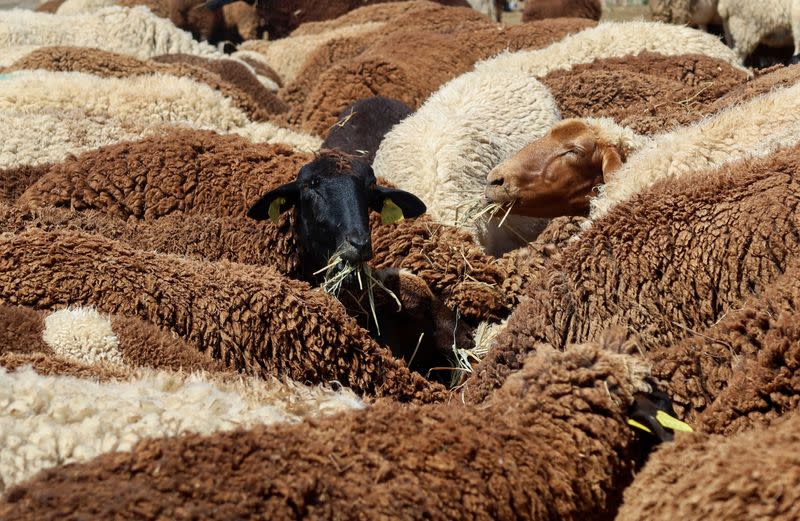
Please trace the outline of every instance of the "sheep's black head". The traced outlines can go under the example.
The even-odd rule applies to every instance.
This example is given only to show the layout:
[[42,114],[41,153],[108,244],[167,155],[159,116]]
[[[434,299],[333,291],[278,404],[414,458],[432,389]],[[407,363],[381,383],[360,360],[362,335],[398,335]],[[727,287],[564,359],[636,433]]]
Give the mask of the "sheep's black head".
[[340,259],[342,268],[345,263],[353,265],[368,261],[372,256],[372,249],[368,215],[369,209],[381,213],[383,222],[391,222],[406,218],[416,217],[427,211],[424,203],[411,193],[377,185],[374,173],[370,166],[354,158],[332,151],[322,151],[316,159],[301,168],[296,180],[278,187],[265,195],[251,207],[247,214],[251,218],[258,220],[269,218],[277,220],[279,213],[295,208],[295,227],[303,273],[306,279],[312,279],[315,272],[329,265],[332,259]]

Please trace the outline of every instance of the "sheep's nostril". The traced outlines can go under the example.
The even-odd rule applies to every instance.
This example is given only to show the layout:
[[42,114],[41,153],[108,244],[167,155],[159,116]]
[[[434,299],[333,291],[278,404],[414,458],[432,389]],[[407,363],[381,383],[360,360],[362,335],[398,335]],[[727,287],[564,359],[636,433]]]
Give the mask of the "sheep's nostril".
[[497,186],[502,186],[504,183],[504,178],[500,177],[490,181],[490,185]]

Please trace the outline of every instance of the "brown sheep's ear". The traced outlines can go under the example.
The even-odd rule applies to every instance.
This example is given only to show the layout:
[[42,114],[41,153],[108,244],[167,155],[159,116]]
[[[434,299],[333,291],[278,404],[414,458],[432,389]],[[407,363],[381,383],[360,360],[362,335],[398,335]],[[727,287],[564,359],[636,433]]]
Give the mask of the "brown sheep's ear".
[[427,208],[421,200],[411,193],[401,190],[392,189],[376,185],[373,191],[370,207],[375,211],[380,212],[382,221],[385,224],[396,222],[405,218],[413,218],[418,216],[424,214]]
[[603,178],[603,182],[607,183],[614,177],[614,173],[622,167],[623,161],[622,156],[616,148],[611,146],[605,146],[602,153],[602,166],[601,166]]
[[295,204],[298,198],[299,191],[296,182],[294,181],[283,185],[273,190],[261,197],[247,212],[247,217],[257,220],[264,220],[268,218],[274,222],[278,222],[279,214],[292,208]]

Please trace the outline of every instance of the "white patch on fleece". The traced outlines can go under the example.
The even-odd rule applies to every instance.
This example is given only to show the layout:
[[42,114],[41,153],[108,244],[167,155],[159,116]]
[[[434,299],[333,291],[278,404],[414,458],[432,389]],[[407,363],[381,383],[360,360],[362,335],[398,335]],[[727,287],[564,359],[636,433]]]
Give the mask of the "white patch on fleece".
[[124,365],[122,353],[119,348],[119,341],[112,328],[110,318],[102,316],[99,312],[92,308],[66,308],[52,313],[44,319],[45,327],[43,334],[43,341],[52,348],[56,355],[77,362],[91,365],[102,362],[118,365]]
[[349,389],[334,391],[328,388],[243,377],[232,381],[204,373],[188,374],[165,371],[141,370],[127,380],[101,383],[67,376],[43,376],[26,367],[11,373],[0,367],[0,494],[7,487],[29,478],[43,469],[74,462],[86,462],[105,452],[131,450],[136,443],[147,437],[171,437],[190,432],[203,434],[282,422],[297,423],[308,417],[334,414],[341,411],[365,408],[364,403]]

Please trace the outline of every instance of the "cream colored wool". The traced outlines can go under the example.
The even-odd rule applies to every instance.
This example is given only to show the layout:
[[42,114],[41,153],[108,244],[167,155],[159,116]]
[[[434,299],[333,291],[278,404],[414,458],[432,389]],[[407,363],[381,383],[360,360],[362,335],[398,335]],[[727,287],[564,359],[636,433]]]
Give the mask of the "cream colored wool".
[[41,376],[28,367],[12,373],[0,367],[0,471],[0,492],[46,468],[70,463],[87,461],[105,452],[130,450],[137,442],[146,437],[168,437],[190,432],[206,434],[263,424],[296,423],[306,418],[363,408],[364,403],[349,390],[336,391],[323,387],[307,387],[293,382],[285,383],[243,377],[235,381],[203,373],[187,374],[140,369],[124,381],[98,382],[63,376]]
[[661,179],[680,176],[687,173],[714,169],[724,164],[750,157],[760,157],[768,155],[780,147],[795,145],[800,141],[800,84],[789,87],[777,89],[741,104],[733,106],[713,116],[687,127],[682,127],[668,133],[655,136],[640,147],[601,189],[599,195],[591,201],[590,217],[593,221],[602,217],[613,207],[645,189]]
[[65,0],[58,8],[55,13],[58,15],[71,15],[91,13],[104,8],[117,5],[116,0]]
[[40,47],[41,46],[25,45],[21,45],[19,46],[15,46],[0,48],[0,67],[6,67],[10,66],[20,59],[26,56]]
[[482,72],[518,70],[523,71],[534,77],[542,77],[555,70],[569,70],[572,66],[600,59],[635,55],[647,51],[669,56],[696,53],[718,59],[747,72],[742,66],[736,54],[715,36],[693,28],[657,22],[629,21],[625,22],[603,22],[594,27],[585,29],[545,48],[535,50],[504,53],[475,65],[475,72]]
[[190,33],[179,29],[169,20],[157,16],[144,6],[129,8],[112,6],[90,13],[68,16],[17,9],[0,12],[0,49],[19,45],[42,46],[66,45],[96,48],[134,56],[141,59],[146,59],[157,55],[171,53],[185,53],[214,58],[224,58],[224,54],[209,44],[194,40]]
[[316,151],[322,142],[318,137],[299,133],[265,122],[254,123],[219,92],[188,78],[160,74],[117,78],[102,78],[86,73],[41,71],[19,71],[0,76],[0,115],[4,122],[15,122],[0,127],[0,168],[59,161],[71,153],[78,153],[102,146],[159,132],[166,125],[208,129],[223,133],[238,133],[255,142],[282,143],[303,151]]
[[48,315],[44,320],[45,328],[42,337],[45,343],[51,347],[56,355],[74,362],[91,365],[98,363],[107,363],[117,365],[124,365],[123,356],[119,348],[119,341],[112,328],[110,317],[105,317],[93,308],[76,307],[59,310]]
[[273,41],[259,40],[250,40],[245,42],[238,48],[260,54],[263,60],[275,70],[286,84],[294,80],[303,68],[305,63],[305,58],[309,57],[316,49],[335,39],[360,36],[372,32],[377,32],[387,24],[384,22],[369,22],[350,25],[318,33],[293,36]]

